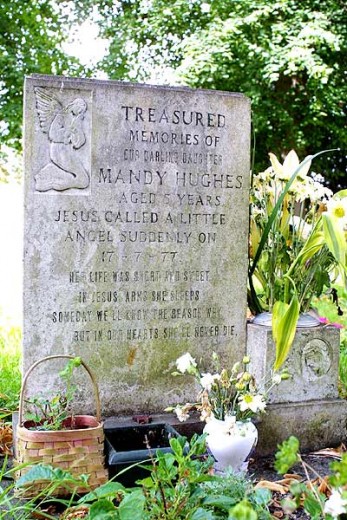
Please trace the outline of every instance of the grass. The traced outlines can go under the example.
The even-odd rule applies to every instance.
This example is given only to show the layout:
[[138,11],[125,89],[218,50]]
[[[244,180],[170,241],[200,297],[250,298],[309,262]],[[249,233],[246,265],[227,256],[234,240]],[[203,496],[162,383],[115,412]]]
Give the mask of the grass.
[[22,336],[20,327],[15,326],[0,316],[0,417],[18,408],[18,402],[21,383],[21,373],[20,369],[21,363],[21,354]]

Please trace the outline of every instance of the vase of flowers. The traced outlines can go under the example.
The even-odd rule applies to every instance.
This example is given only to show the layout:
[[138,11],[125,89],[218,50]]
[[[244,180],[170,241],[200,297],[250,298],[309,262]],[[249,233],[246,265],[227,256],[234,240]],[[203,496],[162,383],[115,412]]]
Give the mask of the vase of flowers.
[[207,441],[208,447],[216,462],[214,467],[218,471],[224,471],[230,467],[236,472],[246,471],[248,466],[248,459],[253,450],[256,446],[258,439],[258,432],[254,423],[249,419],[245,421],[237,421],[235,416],[227,416],[225,420],[223,421],[211,417],[207,423],[203,431],[207,434]]
[[[335,194],[308,175],[313,157],[307,157],[301,164],[295,152],[291,150],[282,165],[274,154],[269,154],[271,165],[268,169],[252,178],[250,213],[249,287],[248,302],[251,312],[256,315],[255,322],[260,324],[271,325],[276,346],[275,370],[281,367],[287,356],[293,341],[300,314],[302,326],[319,325],[319,320],[314,320],[308,312],[311,308],[312,299],[321,295],[323,291],[330,287],[331,281],[340,274],[345,277],[346,269],[347,247],[345,233],[345,227],[347,223],[347,189]],[[264,311],[270,314],[259,314]]]
[[180,421],[185,421],[192,410],[197,410],[200,414],[200,420],[207,422],[203,432],[207,434],[207,445],[216,461],[216,469],[222,471],[229,467],[238,472],[246,469],[246,461],[257,442],[258,436],[257,428],[251,420],[265,411],[268,394],[272,387],[279,384],[281,380],[290,377],[286,371],[273,375],[263,384],[264,392],[259,392],[253,375],[248,371],[249,357],[245,356],[241,362],[235,363],[231,369],[221,367],[219,356],[215,353],[212,354],[213,372],[204,372],[199,368],[195,359],[188,352],[176,360],[177,371],[172,374],[178,377],[186,374],[194,378],[199,386],[199,390],[196,402],[176,405],[167,409],[167,411],[174,411]]

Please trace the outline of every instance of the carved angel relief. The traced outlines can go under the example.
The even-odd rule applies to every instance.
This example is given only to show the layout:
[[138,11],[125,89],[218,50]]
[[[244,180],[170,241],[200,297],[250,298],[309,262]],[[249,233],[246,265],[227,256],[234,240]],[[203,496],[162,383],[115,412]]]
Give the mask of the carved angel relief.
[[83,126],[83,122],[87,108],[87,102],[81,98],[76,98],[65,106],[50,92],[43,88],[37,87],[34,89],[36,101],[36,107],[41,129],[44,134],[48,134],[49,148],[49,161],[35,176],[35,187],[37,191],[44,192],[50,190],[64,191],[72,188],[83,189],[88,188],[90,181],[90,174],[83,164],[79,150],[86,144],[86,137]]
[[311,381],[324,375],[327,374],[331,367],[332,360],[329,345],[322,340],[316,338],[308,342],[304,347],[302,353],[302,357],[303,373],[306,378]]

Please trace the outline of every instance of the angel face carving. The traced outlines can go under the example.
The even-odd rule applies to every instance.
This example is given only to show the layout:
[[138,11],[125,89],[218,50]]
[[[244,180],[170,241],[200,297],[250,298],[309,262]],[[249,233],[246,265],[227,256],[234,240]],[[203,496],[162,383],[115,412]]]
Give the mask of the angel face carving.
[[44,88],[34,87],[36,102],[36,107],[42,132],[48,135],[50,160],[35,176],[35,187],[37,191],[44,192],[50,190],[64,191],[72,188],[83,189],[88,188],[90,181],[90,175],[81,159],[81,155],[78,151],[86,144],[86,137],[83,126],[83,122],[87,108],[86,100],[78,97],[65,106],[51,93]]
[[326,374],[330,369],[332,363],[330,349],[329,345],[319,338],[310,340],[304,347],[302,353],[302,359],[303,373],[309,382],[310,381],[314,380]]

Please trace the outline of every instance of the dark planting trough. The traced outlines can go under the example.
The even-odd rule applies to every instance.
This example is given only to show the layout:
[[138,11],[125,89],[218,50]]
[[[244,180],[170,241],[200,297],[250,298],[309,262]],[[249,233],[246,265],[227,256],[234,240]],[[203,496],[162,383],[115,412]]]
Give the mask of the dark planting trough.
[[133,486],[136,480],[145,478],[149,475],[149,471],[144,468],[137,466],[129,469],[117,477],[116,476],[121,471],[136,463],[145,462],[146,465],[151,465],[150,456],[150,452],[155,457],[156,451],[159,450],[164,453],[172,451],[169,444],[169,440],[174,437],[178,437],[179,433],[170,425],[166,423],[152,423],[148,424],[137,424],[132,426],[116,425],[109,427],[105,426],[105,447],[106,463],[108,467],[110,478],[116,477],[115,480],[126,486]]

